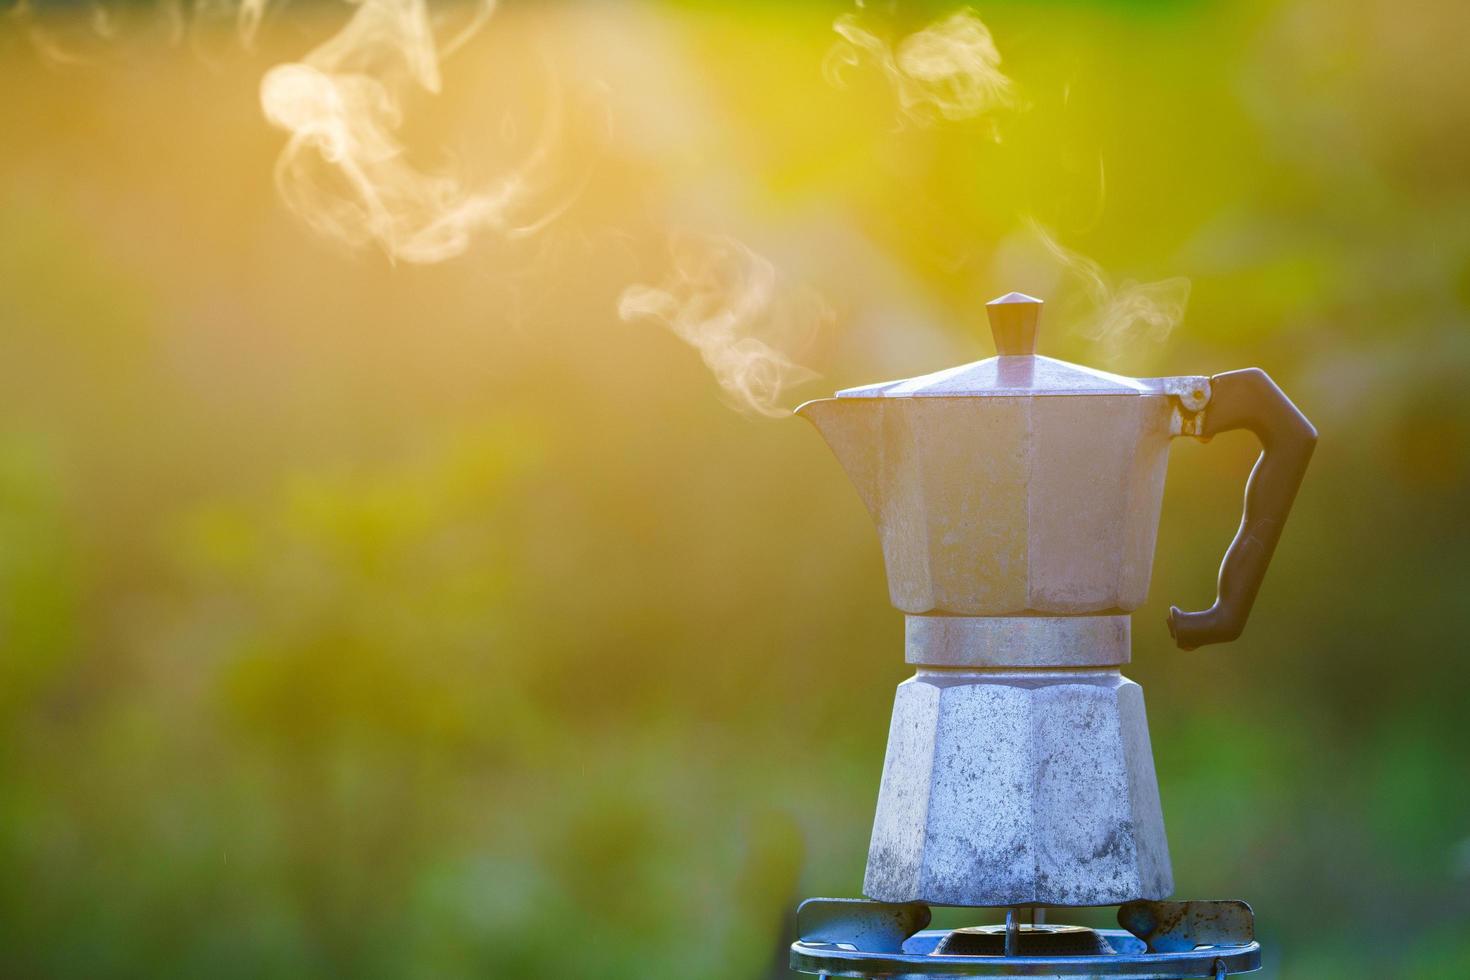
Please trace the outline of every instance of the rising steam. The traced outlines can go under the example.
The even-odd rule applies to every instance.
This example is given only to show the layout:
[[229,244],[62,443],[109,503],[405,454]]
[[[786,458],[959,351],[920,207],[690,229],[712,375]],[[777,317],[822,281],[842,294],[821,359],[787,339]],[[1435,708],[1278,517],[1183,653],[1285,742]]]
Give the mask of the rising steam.
[[[188,40],[196,43],[196,53],[203,54],[197,43],[201,32],[231,20],[243,48],[250,50],[266,13],[268,0],[160,0],[155,4],[130,3],[125,0],[87,0],[74,4],[34,3],[30,0],[17,0],[5,15],[20,26],[35,52],[50,63],[60,66],[94,64],[104,59],[116,42],[138,35],[157,35],[160,30],[168,43],[176,45]],[[84,12],[86,17],[66,16],[68,7],[71,13]]]
[[1115,286],[1099,264],[1093,259],[1064,247],[1042,226],[1032,220],[1031,227],[1045,248],[1080,285],[1087,299],[1090,310],[1080,329],[1084,336],[1101,344],[1106,351],[1114,352],[1129,342],[1142,337],[1161,343],[1184,318],[1191,286],[1188,278],[1175,277],[1153,282],[1126,280]]
[[832,316],[819,296],[810,290],[783,288],[773,263],[733,239],[719,236],[674,235],[670,241],[671,270],[659,286],[636,284],[624,289],[619,302],[619,314],[624,321],[647,320],[660,323],[696,349],[730,400],[737,407],[776,418],[790,413],[777,402],[788,387],[817,376],[783,351],[805,347],[817,329]]
[[424,172],[407,161],[398,133],[403,121],[402,98],[415,89],[437,94],[441,88],[440,62],[476,33],[493,12],[494,0],[482,0],[472,21],[442,47],[437,43],[426,0],[354,0],[358,9],[343,29],[299,62],[275,66],[261,82],[261,103],[267,119],[291,135],[276,165],[277,186],[288,205],[316,231],[356,249],[376,242],[390,257],[413,263],[433,263],[464,253],[478,230],[515,238],[535,231],[557,216],[566,203],[545,205],[549,149],[557,131],[556,103],[538,146],[515,172],[488,187],[472,187],[453,174]]
[[1000,71],[1001,57],[988,27],[972,9],[964,8],[902,39],[895,47],[863,26],[856,14],[844,14],[834,22],[833,29],[841,38],[829,53],[823,70],[830,83],[843,86],[843,71],[870,61],[881,69],[893,87],[903,113],[918,123],[972,119],[1018,104],[1013,81]]

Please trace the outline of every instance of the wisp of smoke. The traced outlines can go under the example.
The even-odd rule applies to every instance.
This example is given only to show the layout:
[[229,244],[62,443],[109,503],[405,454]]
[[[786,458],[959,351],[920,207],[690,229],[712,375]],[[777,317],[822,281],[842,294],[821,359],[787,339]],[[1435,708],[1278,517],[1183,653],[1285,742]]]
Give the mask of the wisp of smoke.
[[124,8],[111,7],[97,0],[71,5],[36,4],[28,0],[18,0],[7,10],[0,11],[0,16],[18,25],[34,51],[49,64],[59,67],[93,64],[97,54],[119,38],[127,14],[134,12]]
[[[187,40],[195,42],[196,54],[204,54],[198,43],[201,36],[223,22],[232,21],[243,49],[250,50],[266,13],[268,0],[159,0],[154,4],[142,4],[125,0],[89,0],[75,4],[33,3],[29,0],[17,0],[5,16],[19,24],[34,49],[45,60],[57,66],[96,64],[111,55],[115,44],[138,36],[155,37],[160,29],[168,43],[179,44]],[[85,11],[85,18],[66,15]]]
[[426,0],[353,0],[358,8],[343,30],[297,62],[276,66],[261,80],[261,102],[266,119],[291,135],[277,162],[276,183],[286,203],[316,231],[355,249],[376,242],[392,259],[429,264],[464,253],[476,232],[486,229],[511,238],[533,233],[555,218],[570,200],[544,206],[551,143],[559,125],[555,100],[542,138],[517,170],[490,187],[471,187],[453,174],[424,172],[410,163],[398,135],[403,120],[402,97],[414,88],[437,94],[441,88],[440,60],[458,48],[483,25],[494,9],[494,0],[483,0],[473,21],[441,48],[436,42]]
[[1033,220],[1029,223],[1044,247],[1080,283],[1091,310],[1081,329],[1084,336],[1103,345],[1104,349],[1113,352],[1141,335],[1154,342],[1162,342],[1183,319],[1188,301],[1191,284],[1188,278],[1175,277],[1153,282],[1125,280],[1116,287],[1095,260],[1064,247],[1043,227]]
[[244,44],[248,48],[253,45],[254,40],[264,16],[267,0],[241,0],[238,10],[237,19],[238,30]]
[[662,324],[697,350],[734,406],[776,418],[790,413],[777,402],[786,389],[817,375],[794,361],[784,350],[804,346],[831,315],[820,297],[808,289],[783,289],[774,265],[731,237],[679,234],[670,238],[671,271],[659,286],[636,284],[626,288],[619,299],[619,315],[624,321],[647,320]]
[[937,119],[954,120],[972,119],[1017,105],[1014,82],[1000,71],[1001,57],[988,27],[971,8],[963,8],[902,39],[895,48],[863,26],[856,14],[841,15],[832,27],[841,38],[829,53],[824,68],[828,81],[843,86],[842,71],[870,60],[880,68],[893,86],[903,112],[918,123],[930,123]]

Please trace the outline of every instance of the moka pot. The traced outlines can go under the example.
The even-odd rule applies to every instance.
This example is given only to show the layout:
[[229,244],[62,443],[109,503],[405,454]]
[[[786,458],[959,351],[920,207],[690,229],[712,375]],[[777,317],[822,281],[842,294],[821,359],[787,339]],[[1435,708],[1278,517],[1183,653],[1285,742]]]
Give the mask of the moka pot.
[[873,900],[962,906],[1105,905],[1169,896],[1172,877],[1141,689],[1118,670],[1130,659],[1130,615],[1147,597],[1170,441],[1244,428],[1259,436],[1264,450],[1247,484],[1243,522],[1221,568],[1217,600],[1204,612],[1170,611],[1169,630],[1185,650],[1239,637],[1315,444],[1316,431],[1264,372],[1254,369],[1207,376],[1132,379],[1034,354],[1041,301],[1014,292],[987,305],[998,356],[917,378],[849,389],[796,410],[819,428],[878,525],[892,603],[906,614],[906,658],[918,672],[898,687],[863,890]]

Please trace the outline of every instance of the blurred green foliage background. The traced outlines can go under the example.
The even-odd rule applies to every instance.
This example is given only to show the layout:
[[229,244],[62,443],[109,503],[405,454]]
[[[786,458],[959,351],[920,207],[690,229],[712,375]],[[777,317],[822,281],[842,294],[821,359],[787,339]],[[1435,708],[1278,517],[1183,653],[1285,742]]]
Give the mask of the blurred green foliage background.
[[[1244,434],[1174,447],[1151,601],[1136,617],[1133,675],[1145,687],[1179,895],[1251,900],[1274,978],[1470,977],[1470,734],[1465,683],[1470,631],[1470,72],[1464,4],[1244,2],[1002,3],[979,7],[1028,106],[982,122],[921,125],[902,116],[880,71],[859,68],[838,88],[821,73],[841,4],[510,4],[447,68],[444,94],[412,107],[413,143],[493,171],[544,109],[552,79],[602,106],[565,135],[566,153],[590,160],[586,187],[547,233],[424,268],[341,252],[311,236],[278,202],[270,172],[283,137],[260,118],[259,76],[340,27],[346,7],[274,8],[253,51],[221,25],[172,44],[136,4],[121,35],[102,42],[79,10],[9,11],[0,34],[0,884],[0,974],[16,977],[782,977],[790,911],[801,896],[858,895],[894,685],[907,675],[871,522],[819,438],[800,421],[755,419],[728,410],[695,353],[658,327],[617,320],[617,293],[664,270],[663,228],[736,235],[831,303],[836,320],[800,358],[824,374],[790,399],[988,356],[983,301],[1013,288],[1045,295],[1044,351],[1135,376],[1265,367],[1319,426],[1322,442],[1246,635],[1232,646],[1176,652],[1162,624],[1167,606],[1207,603],[1256,447]],[[1030,216],[1122,279],[1191,278],[1188,317],[1168,338],[1104,349],[1075,330],[1076,288],[1030,244]],[[868,12],[877,33],[904,34],[951,8],[926,5]]]

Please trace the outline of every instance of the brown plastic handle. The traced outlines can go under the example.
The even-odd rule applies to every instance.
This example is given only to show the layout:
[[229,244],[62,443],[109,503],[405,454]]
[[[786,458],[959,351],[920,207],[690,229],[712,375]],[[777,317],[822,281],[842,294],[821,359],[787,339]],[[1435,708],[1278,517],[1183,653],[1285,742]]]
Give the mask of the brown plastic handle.
[[1221,564],[1216,601],[1207,611],[1187,612],[1171,606],[1168,622],[1170,632],[1180,649],[1189,650],[1205,645],[1233,641],[1241,635],[1317,441],[1317,431],[1265,372],[1252,368],[1211,377],[1211,394],[1198,435],[1204,438],[1235,429],[1248,429],[1256,435],[1264,448],[1247,482],[1242,523]]

